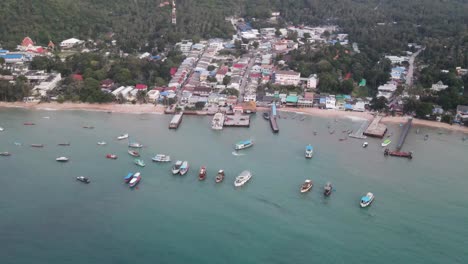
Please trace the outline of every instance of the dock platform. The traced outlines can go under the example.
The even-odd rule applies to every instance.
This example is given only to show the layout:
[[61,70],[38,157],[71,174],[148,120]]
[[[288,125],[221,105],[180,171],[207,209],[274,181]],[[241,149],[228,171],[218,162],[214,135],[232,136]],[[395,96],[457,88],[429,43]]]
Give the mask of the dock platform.
[[387,129],[386,125],[380,123],[380,122],[383,117],[381,116],[376,116],[368,127],[363,134],[367,136],[374,137],[383,138],[387,130]]
[[250,125],[250,116],[248,115],[239,114],[235,114],[233,115],[226,115],[224,121],[224,127],[249,127]]
[[169,129],[177,129],[182,121],[183,113],[184,112],[180,112],[180,113],[175,114],[171,120],[169,125]]
[[278,113],[277,112],[276,103],[274,102],[271,107],[270,118],[269,123],[270,121],[271,130],[272,128],[273,133],[277,133],[279,132],[279,128],[277,122],[277,117],[279,117]]

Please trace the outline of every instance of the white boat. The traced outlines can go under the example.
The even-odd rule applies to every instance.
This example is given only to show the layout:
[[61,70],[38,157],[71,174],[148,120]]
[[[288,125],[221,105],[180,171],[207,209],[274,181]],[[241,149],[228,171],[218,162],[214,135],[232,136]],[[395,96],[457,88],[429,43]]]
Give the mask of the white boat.
[[128,134],[123,134],[119,136],[116,138],[119,140],[127,139],[129,136]]
[[131,143],[129,143],[129,147],[134,148],[141,148],[144,146],[142,144],[135,142]]
[[251,172],[246,170],[246,171],[241,172],[241,174],[240,175],[236,177],[234,184],[235,187],[239,187],[242,186],[251,179],[252,175]]
[[180,169],[179,173],[181,174],[179,175],[184,175],[188,172],[189,168],[189,163],[186,161],[184,161],[181,166]]
[[307,192],[313,187],[313,183],[312,180],[308,179],[301,185],[300,192],[303,193]]
[[360,205],[363,208],[368,207],[373,202],[374,198],[374,197],[373,193],[369,192],[366,195],[361,198]]
[[221,130],[223,129],[224,119],[224,114],[220,113],[216,113],[213,118],[212,121],[212,129],[215,130]]
[[55,161],[62,162],[66,162],[70,160],[66,157],[59,157],[55,159],[57,160]]
[[305,151],[305,158],[312,158],[313,154],[313,148],[310,144],[306,146]]
[[362,146],[364,148],[366,148],[368,146],[368,142],[364,142]]
[[162,154],[158,154],[152,158],[153,161],[158,162],[170,162],[171,160],[169,155]]
[[178,160],[173,166],[172,169],[172,174],[175,175],[179,173],[180,172],[180,168],[182,165],[182,161]]
[[385,139],[381,144],[382,147],[385,147],[389,145],[390,143],[391,145],[391,140],[389,139]]
[[97,145],[103,146],[107,144],[106,142],[102,141],[96,143],[99,144]]
[[4,128],[0,127],[0,131],[4,131]]
[[237,143],[236,142],[235,149],[236,150],[240,150],[251,147],[252,145],[253,147],[253,141],[249,139],[250,140],[244,140]]

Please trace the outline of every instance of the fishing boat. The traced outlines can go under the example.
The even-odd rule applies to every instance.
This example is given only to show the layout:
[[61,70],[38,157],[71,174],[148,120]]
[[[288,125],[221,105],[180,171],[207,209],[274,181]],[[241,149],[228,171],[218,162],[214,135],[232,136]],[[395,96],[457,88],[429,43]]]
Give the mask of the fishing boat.
[[141,159],[135,159],[134,162],[135,164],[141,167],[145,167],[145,164],[143,160]]
[[143,146],[143,145],[137,142],[132,142],[131,144],[130,142],[128,146],[132,148],[142,148]]
[[58,146],[70,146],[70,143],[59,143]]
[[245,140],[238,142],[235,146],[235,150],[240,150],[251,147],[252,145],[253,147],[253,141],[251,140]]
[[368,142],[364,142],[362,146],[364,148],[366,148],[368,146]]
[[117,155],[113,154],[107,154],[106,157],[108,159],[116,159],[119,157]]
[[32,146],[30,147],[41,148],[45,146],[42,144],[33,144],[29,145]]
[[373,193],[369,192],[366,195],[361,198],[360,202],[360,206],[363,208],[368,207],[373,202],[374,198],[374,197]]
[[345,137],[341,138],[339,138],[339,141],[344,141],[348,139]]
[[215,179],[215,182],[218,183],[222,182],[224,179],[225,175],[224,170],[219,170]]
[[69,158],[65,157],[60,157],[56,158],[56,161],[61,162],[68,162],[69,160]]
[[326,196],[330,196],[332,192],[333,188],[332,189],[332,184],[329,182],[327,182],[324,188],[324,195]]
[[304,180],[306,181],[301,185],[300,192],[303,193],[310,191],[310,190],[313,186],[313,184],[312,180],[306,179],[308,180]]
[[412,156],[413,152],[409,152],[395,151],[391,151],[387,148],[386,150],[385,148],[384,155],[386,156],[390,155],[391,156],[400,157],[409,158],[407,159],[412,159]]
[[107,144],[106,142],[102,141],[96,143],[99,144],[97,145],[103,146]]
[[0,152],[0,156],[11,156],[11,153],[7,152]]
[[125,183],[129,183],[132,178],[133,178],[134,174],[135,173],[128,173],[127,176],[124,177],[124,179]]
[[168,155],[162,154],[158,154],[151,159],[155,162],[170,162],[171,160],[170,156]]
[[141,176],[140,172],[138,172],[134,174],[132,178],[129,182],[129,187],[132,188],[136,186],[141,180]]
[[390,143],[391,145],[391,140],[389,139],[385,139],[381,144],[382,147],[385,147],[389,145]]
[[128,150],[128,152],[131,156],[136,157],[140,157],[140,154],[136,151],[132,150]]
[[427,141],[429,137],[429,135],[427,133],[424,138],[424,141]]
[[119,140],[127,139],[129,136],[128,134],[123,134],[119,136],[116,138]]
[[215,114],[212,120],[212,129],[215,130],[222,130],[223,128],[225,117],[224,119],[224,114],[219,112]]
[[251,172],[246,170],[246,171],[241,172],[241,174],[240,175],[236,177],[234,184],[235,187],[239,187],[242,186],[250,180],[252,176]]
[[88,184],[90,183],[90,179],[86,177],[82,176],[78,176],[80,177],[76,177],[77,180],[82,182]]
[[305,158],[312,158],[313,154],[313,148],[310,144],[306,146],[305,151]]
[[179,173],[183,162],[179,160],[177,161],[176,161],[172,167],[172,174],[175,175]]
[[24,125],[30,126],[35,125],[35,123],[29,122],[25,122]]
[[200,169],[199,173],[199,177],[198,177],[200,181],[205,180],[206,176],[206,167],[204,166],[203,165]]
[[189,168],[189,163],[186,161],[184,161],[180,167],[180,172],[179,170],[180,175],[184,175],[188,172]]
[[89,126],[85,125],[87,126],[83,126],[83,128],[88,129],[94,129],[94,126]]
[[268,112],[264,112],[262,115],[265,120],[269,120],[270,118],[270,114]]

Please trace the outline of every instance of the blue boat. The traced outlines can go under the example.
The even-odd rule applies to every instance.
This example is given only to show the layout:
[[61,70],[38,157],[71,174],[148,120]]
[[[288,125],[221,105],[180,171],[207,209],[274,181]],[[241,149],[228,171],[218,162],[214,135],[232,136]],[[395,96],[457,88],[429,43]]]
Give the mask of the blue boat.
[[370,192],[369,191],[366,195],[361,198],[360,205],[363,208],[369,206],[373,202],[374,198],[374,194]]
[[310,144],[306,146],[305,151],[305,157],[308,158],[312,158],[313,154],[313,148]]
[[124,179],[125,183],[131,182],[130,181],[133,177],[134,173],[128,173],[128,174]]
[[253,146],[253,141],[251,140],[245,140],[238,142],[235,146],[235,150],[239,150],[247,148]]

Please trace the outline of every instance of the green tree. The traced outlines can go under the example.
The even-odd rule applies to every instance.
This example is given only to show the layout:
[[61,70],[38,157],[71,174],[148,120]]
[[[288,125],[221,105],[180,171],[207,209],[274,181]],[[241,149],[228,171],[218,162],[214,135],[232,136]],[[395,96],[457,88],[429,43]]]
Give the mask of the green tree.
[[346,94],[351,94],[354,88],[354,83],[352,79],[347,79],[349,80],[345,80],[341,83],[340,92]]
[[223,79],[223,85],[228,85],[231,81],[231,76],[226,75]]
[[372,99],[370,103],[370,107],[372,110],[381,111],[387,111],[388,109],[387,103],[388,103],[387,99],[384,97],[380,97],[376,98],[376,97]]
[[433,105],[430,103],[424,102],[420,102],[422,103],[419,103],[416,109],[415,114],[416,112],[416,117],[421,118],[428,118],[426,117],[432,114]]

